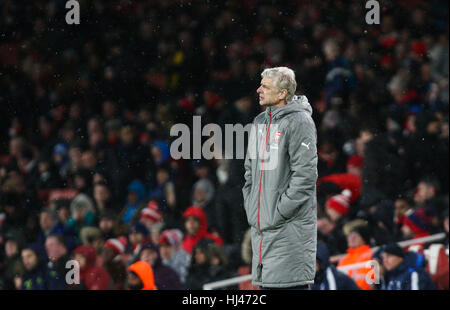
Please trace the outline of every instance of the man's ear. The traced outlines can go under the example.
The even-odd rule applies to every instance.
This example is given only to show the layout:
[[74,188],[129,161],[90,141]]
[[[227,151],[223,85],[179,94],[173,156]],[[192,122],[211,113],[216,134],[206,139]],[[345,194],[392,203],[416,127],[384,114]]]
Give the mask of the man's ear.
[[279,94],[279,99],[282,100],[286,100],[288,92],[287,93],[287,89],[282,89]]

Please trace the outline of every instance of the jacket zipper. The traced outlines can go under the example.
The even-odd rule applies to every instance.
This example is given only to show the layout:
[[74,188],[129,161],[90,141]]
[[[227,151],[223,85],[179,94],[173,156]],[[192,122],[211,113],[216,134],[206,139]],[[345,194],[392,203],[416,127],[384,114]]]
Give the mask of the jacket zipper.
[[263,239],[261,231],[260,219],[261,201],[261,193],[262,187],[263,173],[264,157],[265,151],[267,147],[268,140],[272,118],[271,112],[269,112],[270,120],[268,127],[268,129],[266,135],[265,143],[265,147],[263,151],[262,161],[260,175],[260,185],[259,189],[258,208],[258,225],[259,231],[261,235],[260,248],[260,269],[262,269],[262,245]]

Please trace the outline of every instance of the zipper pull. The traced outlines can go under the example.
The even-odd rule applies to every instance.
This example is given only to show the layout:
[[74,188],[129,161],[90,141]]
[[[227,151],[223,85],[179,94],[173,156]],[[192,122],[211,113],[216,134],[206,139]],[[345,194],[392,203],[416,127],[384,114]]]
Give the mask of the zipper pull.
[[257,267],[257,278],[258,282],[262,282],[262,272],[263,264],[261,263],[259,263]]

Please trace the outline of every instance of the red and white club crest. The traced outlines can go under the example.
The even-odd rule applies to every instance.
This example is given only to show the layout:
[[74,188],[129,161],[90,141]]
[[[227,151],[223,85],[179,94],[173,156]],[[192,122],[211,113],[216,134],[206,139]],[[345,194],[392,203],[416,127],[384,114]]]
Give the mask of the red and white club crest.
[[275,142],[278,142],[281,135],[281,131],[277,131],[275,134]]

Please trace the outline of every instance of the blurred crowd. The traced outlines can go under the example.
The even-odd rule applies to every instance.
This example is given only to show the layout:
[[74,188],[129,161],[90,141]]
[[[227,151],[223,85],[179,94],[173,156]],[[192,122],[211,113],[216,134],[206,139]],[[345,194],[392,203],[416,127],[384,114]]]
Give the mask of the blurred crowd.
[[[318,232],[317,277],[312,289],[448,289],[448,117],[449,89],[448,2],[439,0],[381,1],[381,25],[366,25],[364,1],[288,1],[278,4],[265,0],[230,0],[80,1],[80,25],[65,24],[65,0],[14,1],[4,0],[0,4],[0,117],[0,289],[201,289],[203,284],[248,273],[251,262],[251,245],[241,189],[244,183],[243,159],[175,160],[170,156],[171,126],[180,122],[192,127],[192,116],[201,115],[202,124],[249,124],[261,110],[255,95],[264,67],[288,66],[296,72],[299,94],[305,94],[311,103],[318,134]],[[346,266],[374,259],[381,263],[381,281],[372,285],[366,281],[367,267],[344,271]],[[394,243],[437,234],[444,233],[441,240],[401,248]],[[80,284],[67,281],[66,261],[76,260],[80,267]]]

